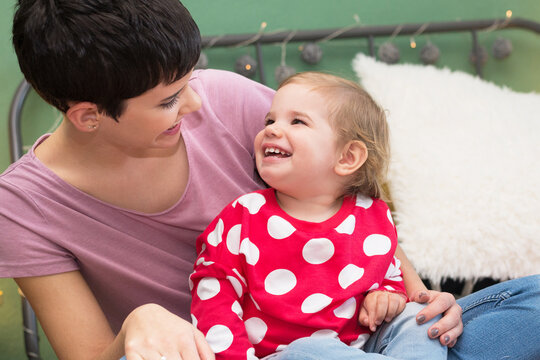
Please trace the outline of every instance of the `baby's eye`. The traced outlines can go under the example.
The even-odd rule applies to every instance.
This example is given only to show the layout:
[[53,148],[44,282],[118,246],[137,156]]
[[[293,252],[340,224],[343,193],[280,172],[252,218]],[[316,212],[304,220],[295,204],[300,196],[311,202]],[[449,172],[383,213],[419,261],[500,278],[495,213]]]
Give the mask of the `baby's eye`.
[[268,126],[274,123],[274,120],[270,119],[266,119],[265,122],[265,126]]
[[303,120],[297,119],[293,119],[291,123],[291,124],[296,125],[294,124],[299,124],[306,125],[306,124]]

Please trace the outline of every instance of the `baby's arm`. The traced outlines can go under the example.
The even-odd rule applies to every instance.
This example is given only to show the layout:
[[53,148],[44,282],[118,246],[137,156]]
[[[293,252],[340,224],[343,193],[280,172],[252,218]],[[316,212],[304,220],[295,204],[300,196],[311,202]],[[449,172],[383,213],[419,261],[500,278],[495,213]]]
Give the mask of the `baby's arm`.
[[217,359],[256,359],[253,346],[250,342],[243,320],[243,304],[247,289],[246,282],[241,272],[243,255],[239,254],[239,240],[231,237],[240,237],[239,226],[230,226],[235,224],[239,224],[239,220],[234,220],[234,208],[232,214],[227,212],[228,206],[210,225],[206,230],[197,240],[197,248],[200,252],[190,278],[192,285],[192,301],[191,310],[193,323],[205,336]]
[[400,265],[400,261],[394,257],[380,286],[367,294],[360,308],[359,319],[360,324],[369,328],[373,333],[383,321],[388,322],[401,313],[405,307],[407,300],[407,296],[401,276]]

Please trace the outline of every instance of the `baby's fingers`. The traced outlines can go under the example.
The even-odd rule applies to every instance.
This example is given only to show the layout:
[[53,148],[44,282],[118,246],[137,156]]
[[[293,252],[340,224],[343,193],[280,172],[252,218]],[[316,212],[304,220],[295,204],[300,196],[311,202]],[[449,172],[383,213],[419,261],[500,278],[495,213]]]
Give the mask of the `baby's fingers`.
[[376,309],[375,312],[370,313],[370,331],[376,331],[377,326],[381,325],[386,316],[388,308],[388,297],[384,294],[380,294],[382,295],[377,297]]
[[369,327],[369,319],[368,312],[363,305],[360,309],[359,315],[358,319],[360,324],[365,327]]

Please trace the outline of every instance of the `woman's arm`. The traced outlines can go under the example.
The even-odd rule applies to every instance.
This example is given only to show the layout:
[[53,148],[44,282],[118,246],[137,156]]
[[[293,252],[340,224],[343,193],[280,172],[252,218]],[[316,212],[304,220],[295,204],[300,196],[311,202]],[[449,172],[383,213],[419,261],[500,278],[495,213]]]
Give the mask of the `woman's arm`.
[[126,319],[119,334],[115,336],[94,296],[79,271],[73,271],[60,274],[44,276],[19,278],[15,280],[31,304],[58,358],[62,359],[117,360],[126,353],[128,359],[155,358],[169,355],[170,360],[177,358],[180,352],[182,359],[214,359],[213,355],[202,335],[187,322],[159,306],[150,304],[135,309]]
[[444,345],[453,346],[463,331],[463,324],[461,319],[462,309],[456,302],[454,296],[446,292],[439,292],[427,289],[399,245],[397,245],[395,256],[400,260],[401,264],[402,275],[406,290],[410,300],[421,303],[427,303],[426,308],[419,312],[416,317],[418,323],[422,323],[431,319],[439,314],[443,314],[443,318],[430,327],[427,334],[432,338],[439,337],[439,341]]

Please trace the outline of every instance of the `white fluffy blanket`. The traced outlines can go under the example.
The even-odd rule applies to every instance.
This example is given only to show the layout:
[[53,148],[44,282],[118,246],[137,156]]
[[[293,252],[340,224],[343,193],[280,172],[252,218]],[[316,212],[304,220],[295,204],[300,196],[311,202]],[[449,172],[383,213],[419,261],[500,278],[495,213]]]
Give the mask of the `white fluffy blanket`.
[[502,280],[540,272],[540,138],[540,95],[519,93],[495,85],[465,73],[427,66],[407,64],[388,65],[361,54],[353,60],[353,66],[364,88],[386,109],[391,131],[392,159],[389,174],[389,186],[395,210],[394,214],[402,247],[422,277],[437,282],[445,278],[470,279],[489,277]]

